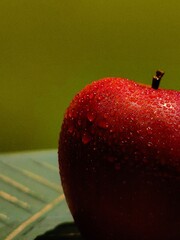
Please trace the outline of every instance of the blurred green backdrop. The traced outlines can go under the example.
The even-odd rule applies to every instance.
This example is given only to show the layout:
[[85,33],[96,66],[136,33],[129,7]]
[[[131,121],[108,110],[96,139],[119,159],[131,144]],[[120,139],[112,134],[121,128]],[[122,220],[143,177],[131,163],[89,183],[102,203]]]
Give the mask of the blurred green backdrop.
[[176,89],[180,89],[180,70],[179,66],[180,60],[180,1],[174,0],[135,0],[131,1],[125,0],[33,0],[0,0],[0,7],[0,126],[0,151],[16,151],[26,149],[57,148],[58,137],[65,109],[76,92],[92,81],[107,76],[121,76],[134,79],[138,82],[151,83],[151,79],[158,67],[166,71],[160,87]]

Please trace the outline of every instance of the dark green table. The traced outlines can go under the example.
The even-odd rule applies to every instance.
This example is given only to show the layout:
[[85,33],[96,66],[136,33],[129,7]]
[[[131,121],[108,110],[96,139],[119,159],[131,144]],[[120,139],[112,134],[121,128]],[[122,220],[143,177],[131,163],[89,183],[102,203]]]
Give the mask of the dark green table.
[[[0,240],[4,239],[8,240],[15,239],[21,240],[42,239],[79,239],[79,234],[75,229],[71,215],[67,206],[60,182],[57,157],[57,150],[44,150],[40,151],[36,151],[1,154],[0,157]],[[37,236],[43,236],[42,238],[37,238]],[[44,234],[49,230],[49,234]],[[55,235],[59,236],[56,238]]]

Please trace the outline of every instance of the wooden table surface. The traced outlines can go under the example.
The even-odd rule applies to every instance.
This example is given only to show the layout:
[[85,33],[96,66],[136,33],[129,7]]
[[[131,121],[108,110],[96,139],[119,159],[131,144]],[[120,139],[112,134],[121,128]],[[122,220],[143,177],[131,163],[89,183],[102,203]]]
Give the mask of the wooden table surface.
[[[66,203],[60,181],[57,156],[57,150],[43,150],[39,151],[35,151],[0,154],[0,239],[10,240],[13,239],[24,240],[39,239],[80,239],[79,234],[75,229],[74,223]],[[58,232],[58,238],[49,238],[44,235],[49,229],[52,237],[53,233],[53,229],[57,228],[57,226],[65,226],[67,223],[70,226],[68,232],[66,227],[66,234]],[[43,235],[45,237],[37,238],[37,236]]]

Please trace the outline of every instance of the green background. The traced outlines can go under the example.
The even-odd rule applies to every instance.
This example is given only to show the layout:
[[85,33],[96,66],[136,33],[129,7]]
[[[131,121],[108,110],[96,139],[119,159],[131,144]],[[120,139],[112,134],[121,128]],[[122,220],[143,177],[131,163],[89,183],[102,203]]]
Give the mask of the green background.
[[66,0],[0,0],[0,7],[0,136],[0,152],[28,149],[56,148],[64,112],[75,93],[94,80],[108,76],[121,76],[136,80],[138,82],[150,83],[157,68],[163,69],[166,73],[162,80],[161,87],[175,89],[180,89],[180,70],[179,66],[180,60],[180,1],[174,0],[151,0],[147,1],[141,0]]

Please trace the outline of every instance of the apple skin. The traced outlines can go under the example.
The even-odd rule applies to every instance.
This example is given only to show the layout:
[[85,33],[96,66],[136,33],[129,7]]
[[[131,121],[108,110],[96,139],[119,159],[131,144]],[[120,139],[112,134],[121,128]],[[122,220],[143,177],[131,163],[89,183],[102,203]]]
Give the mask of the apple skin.
[[76,223],[85,239],[94,240],[173,240],[180,240],[180,121],[180,91],[160,89],[156,90],[150,87],[139,84],[127,79],[117,78],[105,78],[88,85],[79,93],[73,99],[65,114],[60,134],[58,154],[61,180],[68,205]]

